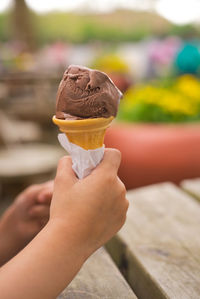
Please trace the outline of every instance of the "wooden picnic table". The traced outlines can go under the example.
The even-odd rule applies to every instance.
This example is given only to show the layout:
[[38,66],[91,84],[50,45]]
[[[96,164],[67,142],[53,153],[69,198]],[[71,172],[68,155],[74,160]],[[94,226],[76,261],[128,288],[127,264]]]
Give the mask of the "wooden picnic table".
[[[90,257],[68,288],[59,296],[59,299],[76,299],[80,298],[123,299],[128,298],[151,299],[161,299],[165,298],[176,299],[200,299],[200,203],[194,198],[200,198],[200,179],[184,181],[180,188],[171,183],[163,183],[149,186],[133,190],[128,192],[127,196],[130,202],[126,223],[119,233],[110,241],[107,243],[106,248],[110,256],[102,249]],[[116,262],[117,268],[111,260],[111,257]],[[121,275],[117,267],[122,271]]]
[[[179,299],[196,299],[200,298],[200,203],[194,198],[180,188],[170,183],[163,183],[138,189],[128,192],[128,197],[130,204],[126,224],[122,229],[106,246],[111,255],[114,259],[118,266],[122,265],[125,277],[137,296],[142,299],[159,299],[164,298]],[[200,180],[183,181],[182,187],[195,196],[200,196],[199,188]]]
[[194,180],[186,180],[178,187],[171,183],[163,183],[149,186],[129,191],[127,194],[130,204],[126,222],[124,226],[116,236],[106,244],[105,248],[101,248],[88,259],[78,274],[67,288],[61,293],[57,299],[130,299],[134,298],[145,299],[200,299],[200,199],[200,179]]
[[105,249],[101,248],[88,259],[76,277],[66,289],[62,293],[57,299],[109,299],[113,298],[118,299],[135,299],[137,298],[113,262],[108,254]]

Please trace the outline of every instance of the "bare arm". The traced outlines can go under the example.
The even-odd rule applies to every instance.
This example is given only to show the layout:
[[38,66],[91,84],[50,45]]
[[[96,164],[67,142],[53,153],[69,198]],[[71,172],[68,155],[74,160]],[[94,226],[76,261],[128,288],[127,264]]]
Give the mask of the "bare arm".
[[79,242],[72,236],[74,231],[70,230],[68,231],[57,223],[52,223],[47,225],[29,245],[14,258],[0,269],[0,289],[2,298],[6,299],[41,298],[55,298],[73,278],[89,254],[81,242]]

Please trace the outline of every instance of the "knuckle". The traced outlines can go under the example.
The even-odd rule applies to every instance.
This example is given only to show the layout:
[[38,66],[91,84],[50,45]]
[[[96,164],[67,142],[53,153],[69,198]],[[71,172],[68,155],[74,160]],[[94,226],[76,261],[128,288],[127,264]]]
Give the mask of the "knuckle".
[[121,161],[121,152],[117,149],[112,149],[113,160],[114,159],[117,161]]
[[33,184],[27,188],[25,192],[27,193],[25,194],[30,193],[38,189],[40,185],[38,184]]
[[121,195],[123,197],[127,196],[126,195],[126,189],[124,184],[122,182],[120,187]]
[[107,179],[107,183],[111,186],[113,186],[115,184],[116,176],[114,174],[110,174]]
[[121,202],[120,209],[120,218],[123,225],[126,220],[126,217],[129,205],[129,203],[127,199],[126,198],[122,201],[124,202]]
[[121,152],[117,149],[113,149],[114,152],[117,159],[118,158],[120,161],[121,159]]
[[121,153],[118,149],[114,148],[107,148],[106,147],[105,152],[109,152],[113,154],[114,155],[119,155],[120,157]]
[[126,189],[124,183],[117,177],[118,192],[120,196],[120,198],[125,198],[126,194]]
[[121,159],[121,153],[118,149],[108,148],[106,149],[105,150],[105,154],[109,160],[110,159],[120,161]]
[[49,188],[49,189],[53,188],[54,182],[55,181],[51,180],[46,182],[45,181],[44,186],[45,188]]

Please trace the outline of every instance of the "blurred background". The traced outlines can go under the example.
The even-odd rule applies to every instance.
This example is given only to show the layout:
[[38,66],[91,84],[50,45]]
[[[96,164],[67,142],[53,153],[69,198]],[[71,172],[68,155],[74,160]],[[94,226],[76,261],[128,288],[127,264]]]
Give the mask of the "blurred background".
[[69,64],[79,64],[98,69],[107,73],[125,95],[121,102],[117,119],[106,135],[106,146],[120,148],[123,155],[119,175],[129,189],[163,181],[171,181],[178,183],[185,178],[200,176],[200,80],[200,0],[95,0],[78,0],[68,1],[62,0],[50,1],[30,0],[0,0],[0,181],[2,198],[12,197],[30,183],[43,181],[54,176],[56,164],[63,152],[57,141],[57,128],[52,125],[51,118],[55,111],[55,98],[58,85],[64,71]]

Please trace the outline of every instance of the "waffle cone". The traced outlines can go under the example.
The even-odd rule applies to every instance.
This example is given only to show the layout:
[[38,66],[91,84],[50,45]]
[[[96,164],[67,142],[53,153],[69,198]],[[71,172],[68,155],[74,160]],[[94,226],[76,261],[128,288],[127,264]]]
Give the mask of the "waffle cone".
[[102,147],[104,143],[104,137],[106,129],[107,129],[114,118],[113,116],[112,116],[108,118],[95,118],[79,120],[65,120],[59,119],[54,116],[53,117],[53,121],[59,128],[61,132],[65,133],[71,143],[75,144],[87,150],[92,149],[96,149]]

